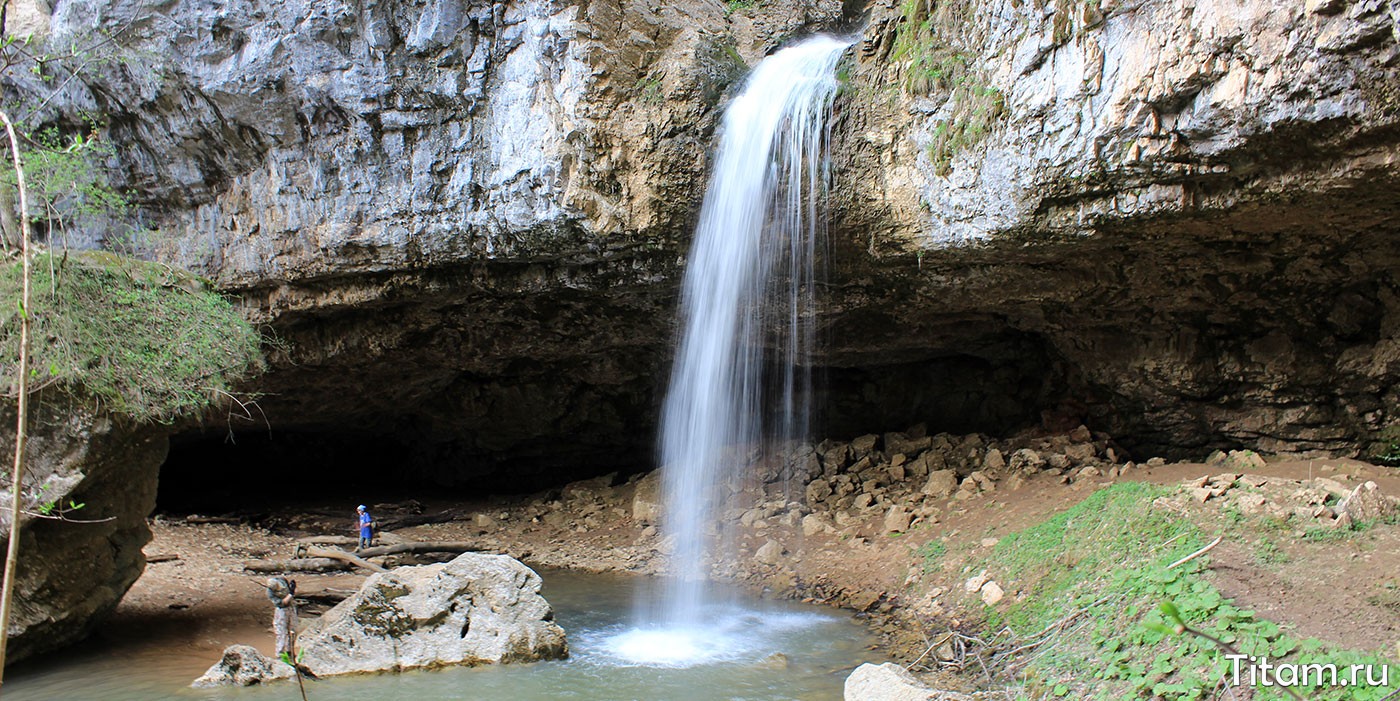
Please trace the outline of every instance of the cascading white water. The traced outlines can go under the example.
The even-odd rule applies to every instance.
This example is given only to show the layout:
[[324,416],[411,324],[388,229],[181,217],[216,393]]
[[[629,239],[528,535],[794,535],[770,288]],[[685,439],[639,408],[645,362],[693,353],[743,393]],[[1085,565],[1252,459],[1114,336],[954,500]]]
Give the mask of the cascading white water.
[[660,440],[666,534],[674,539],[671,582],[650,632],[629,641],[644,656],[668,662],[684,659],[705,635],[656,638],[659,631],[693,630],[706,619],[707,581],[714,558],[714,532],[727,490],[721,489],[737,467],[805,435],[810,376],[799,361],[812,345],[813,332],[807,320],[812,305],[815,249],[823,223],[820,208],[828,178],[825,153],[828,112],[839,86],[835,66],[851,41],[820,35],[780,51],[760,63],[723,117],[721,142],[686,271],[681,303],[681,333],[663,414]]

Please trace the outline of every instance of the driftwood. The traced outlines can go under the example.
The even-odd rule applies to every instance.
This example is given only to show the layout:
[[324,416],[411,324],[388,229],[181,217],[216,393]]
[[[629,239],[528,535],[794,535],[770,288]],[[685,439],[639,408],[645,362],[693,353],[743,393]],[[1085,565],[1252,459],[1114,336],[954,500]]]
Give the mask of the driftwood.
[[465,542],[414,542],[373,547],[359,551],[359,555],[363,557],[373,557],[409,553],[419,554],[426,553],[453,553],[472,552],[480,550],[478,546]]
[[323,589],[296,593],[296,598],[309,604],[317,604],[329,606],[334,606],[355,593],[355,590],[327,588]]
[[347,570],[355,566],[378,572],[387,571],[384,567],[367,560],[367,558],[401,554],[445,553],[475,552],[482,549],[468,542],[414,542],[368,548],[353,554],[338,549],[321,547],[305,542],[299,542],[295,551],[295,557],[285,560],[264,560],[247,562],[244,566],[245,570],[262,573],[307,572],[326,572]]
[[177,554],[154,554],[146,557],[147,564],[153,564],[180,560],[182,558]]
[[300,544],[317,545],[349,546],[353,547],[359,545],[359,539],[355,537],[343,536],[310,536],[308,537],[299,538],[295,541]]
[[377,572],[385,572],[388,570],[380,565],[368,561],[355,555],[337,549],[320,547],[309,545],[298,545],[295,550],[297,555],[305,555],[314,558],[328,558],[338,560]]
[[326,572],[341,571],[351,569],[352,564],[339,559],[316,557],[318,558],[295,558],[283,560],[262,560],[245,562],[244,569],[252,572],[276,574],[290,572]]

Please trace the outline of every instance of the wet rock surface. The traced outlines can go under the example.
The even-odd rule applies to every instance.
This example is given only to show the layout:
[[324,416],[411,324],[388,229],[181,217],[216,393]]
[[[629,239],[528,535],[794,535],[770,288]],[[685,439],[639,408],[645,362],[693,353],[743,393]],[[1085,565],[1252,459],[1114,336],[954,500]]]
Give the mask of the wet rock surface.
[[249,686],[279,679],[288,679],[293,677],[295,673],[291,666],[284,662],[266,657],[255,648],[247,645],[232,645],[225,650],[219,662],[214,665],[203,675],[193,682],[192,686],[198,688],[209,688],[223,686]]

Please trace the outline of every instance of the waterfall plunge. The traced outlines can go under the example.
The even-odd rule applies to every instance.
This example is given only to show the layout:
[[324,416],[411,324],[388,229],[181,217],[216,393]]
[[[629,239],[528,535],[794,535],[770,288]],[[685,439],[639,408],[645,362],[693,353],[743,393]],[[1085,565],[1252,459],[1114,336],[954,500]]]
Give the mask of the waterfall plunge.
[[799,361],[812,347],[814,333],[808,320],[813,305],[814,253],[824,223],[821,205],[828,179],[825,148],[828,112],[839,85],[834,68],[851,41],[821,35],[778,52],[761,62],[724,115],[720,147],[685,274],[680,314],[682,329],[664,410],[660,440],[667,535],[674,538],[673,576],[658,622],[664,627],[689,629],[702,622],[710,568],[716,557],[713,538],[707,536],[719,521],[728,493],[723,486],[754,454],[773,455],[806,435],[810,373]]

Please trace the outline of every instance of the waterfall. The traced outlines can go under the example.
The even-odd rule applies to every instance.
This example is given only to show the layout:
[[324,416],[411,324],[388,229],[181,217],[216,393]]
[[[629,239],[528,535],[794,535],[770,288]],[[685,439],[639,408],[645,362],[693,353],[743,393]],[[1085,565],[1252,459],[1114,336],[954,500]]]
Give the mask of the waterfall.
[[665,404],[659,440],[665,503],[665,533],[675,541],[672,562],[674,580],[665,594],[661,622],[675,627],[698,624],[707,598],[707,580],[716,555],[713,535],[706,537],[723,515],[727,481],[756,455],[769,458],[806,435],[811,375],[801,359],[811,348],[815,250],[825,223],[821,205],[829,176],[826,155],[827,114],[839,85],[834,68],[851,41],[819,35],[763,59],[724,114],[717,158],[686,268],[680,309],[681,332]]

